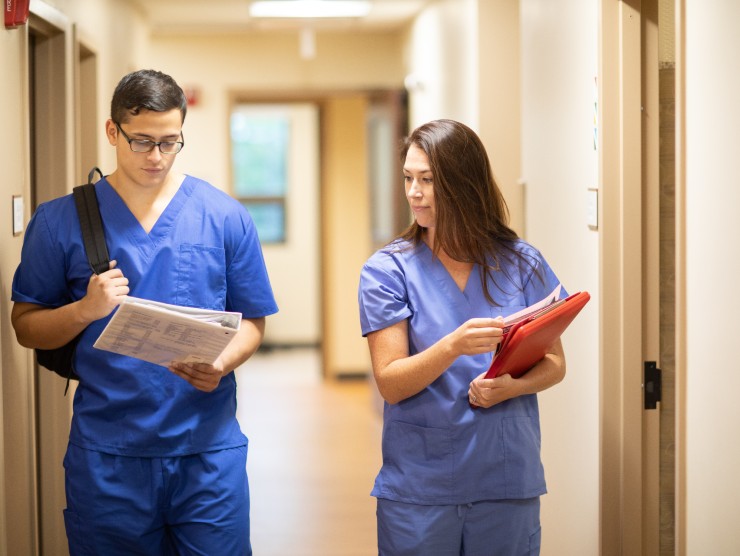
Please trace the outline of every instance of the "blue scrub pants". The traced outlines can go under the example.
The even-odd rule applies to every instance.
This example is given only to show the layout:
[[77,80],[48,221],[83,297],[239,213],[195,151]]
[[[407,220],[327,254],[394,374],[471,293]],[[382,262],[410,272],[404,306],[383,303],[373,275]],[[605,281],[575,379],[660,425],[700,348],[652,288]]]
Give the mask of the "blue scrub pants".
[[380,556],[514,556],[539,555],[541,537],[540,518],[540,498],[516,500],[485,501],[461,505],[428,506],[403,503],[379,498],[377,502],[378,548]]
[[71,556],[86,555],[126,556],[141,555],[161,556],[166,555],[251,555],[249,520],[249,495],[246,468],[247,446],[180,457],[148,458],[125,457],[86,450],[70,444],[65,457],[67,509],[63,512]]

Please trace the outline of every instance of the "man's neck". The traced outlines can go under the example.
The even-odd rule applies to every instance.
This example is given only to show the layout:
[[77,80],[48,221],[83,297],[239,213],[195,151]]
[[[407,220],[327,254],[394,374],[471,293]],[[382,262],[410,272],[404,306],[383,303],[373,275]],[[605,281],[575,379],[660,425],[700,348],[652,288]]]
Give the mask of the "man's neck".
[[185,176],[170,174],[161,185],[148,187],[135,183],[116,171],[107,178],[109,182],[147,233],[152,229],[156,222],[177,192]]

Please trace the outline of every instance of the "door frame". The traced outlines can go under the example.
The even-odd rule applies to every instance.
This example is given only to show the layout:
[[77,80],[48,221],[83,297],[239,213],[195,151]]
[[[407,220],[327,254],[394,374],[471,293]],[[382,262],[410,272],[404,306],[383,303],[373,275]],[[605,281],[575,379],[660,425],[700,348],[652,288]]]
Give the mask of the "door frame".
[[658,474],[659,412],[644,409],[643,384],[643,361],[659,361],[659,198],[657,76],[644,68],[657,68],[657,42],[654,16],[657,0],[600,0],[599,65],[599,127],[600,253],[600,288],[602,292],[600,312],[600,495],[600,547],[602,555],[639,554],[658,554],[659,524],[659,478]]
[[[30,158],[32,211],[41,203],[70,193],[75,184],[77,148],[75,122],[75,33],[70,19],[60,11],[42,2],[32,2],[30,7],[29,32],[36,37],[34,52],[29,51],[29,55],[34,57],[34,98],[28,109],[33,113],[31,134],[33,147]],[[74,388],[64,397],[65,382],[55,375],[34,365],[33,382],[33,400],[28,409],[33,415],[34,427],[33,441],[34,447],[36,539],[38,554],[50,553],[67,545],[67,540],[62,511],[66,506],[63,470],[61,466],[68,440],[72,411]]]

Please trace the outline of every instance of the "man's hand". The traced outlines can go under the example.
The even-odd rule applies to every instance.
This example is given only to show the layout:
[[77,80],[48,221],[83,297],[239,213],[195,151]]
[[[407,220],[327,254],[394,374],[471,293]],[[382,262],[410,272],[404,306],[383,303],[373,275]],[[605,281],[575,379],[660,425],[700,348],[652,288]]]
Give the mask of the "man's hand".
[[16,333],[17,340],[22,346],[30,348],[52,349],[60,347],[70,341],[94,321],[107,316],[120,304],[129,292],[128,280],[116,266],[116,261],[110,261],[110,270],[98,275],[92,275],[89,281],[86,295],[80,300],[55,308],[51,308],[31,303],[15,302],[11,312],[11,321]]
[[171,372],[190,383],[195,388],[204,392],[210,392],[215,390],[218,386],[224,374],[224,370],[218,359],[213,365],[204,363],[196,363],[172,362],[168,368]]
[[109,270],[99,275],[93,274],[89,281],[86,296],[79,301],[79,309],[85,321],[91,322],[108,316],[117,306],[121,304],[130,291],[128,279],[124,276],[121,270],[116,268],[117,261],[113,260],[110,264]]

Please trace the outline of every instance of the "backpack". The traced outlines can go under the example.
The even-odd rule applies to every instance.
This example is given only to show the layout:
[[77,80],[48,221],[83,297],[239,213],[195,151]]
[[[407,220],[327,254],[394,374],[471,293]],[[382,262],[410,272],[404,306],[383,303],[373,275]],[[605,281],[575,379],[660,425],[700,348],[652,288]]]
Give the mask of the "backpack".
[[[96,275],[109,270],[109,256],[105,240],[103,227],[93,181],[96,172],[103,178],[103,173],[95,166],[88,175],[88,183],[74,187],[73,192],[81,228],[84,246],[91,269]],[[81,334],[66,344],[58,348],[48,350],[42,349],[35,349],[37,363],[67,380],[65,391],[65,396],[71,380],[80,380],[74,369],[74,353]]]

